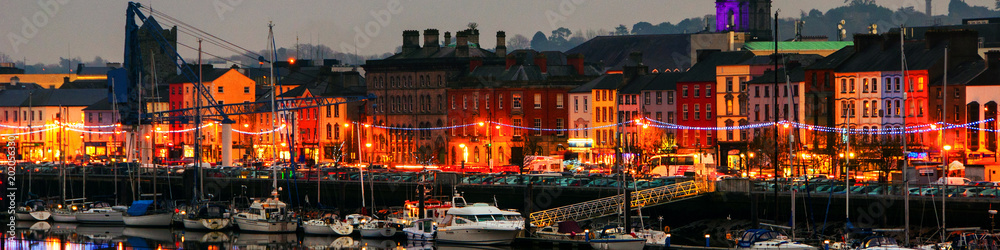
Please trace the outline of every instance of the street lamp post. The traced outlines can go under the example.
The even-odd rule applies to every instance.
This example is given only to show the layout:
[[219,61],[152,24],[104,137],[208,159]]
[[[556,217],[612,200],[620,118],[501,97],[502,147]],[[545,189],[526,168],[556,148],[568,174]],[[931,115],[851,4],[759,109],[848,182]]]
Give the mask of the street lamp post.
[[948,194],[948,187],[949,181],[948,177],[949,177],[948,173],[949,161],[948,163],[949,152],[953,147],[950,145],[944,145],[942,148],[944,152],[944,165],[942,168],[942,172],[943,188],[941,189],[942,205],[942,230],[941,237],[943,243],[945,241],[947,228],[946,225],[946,198]]

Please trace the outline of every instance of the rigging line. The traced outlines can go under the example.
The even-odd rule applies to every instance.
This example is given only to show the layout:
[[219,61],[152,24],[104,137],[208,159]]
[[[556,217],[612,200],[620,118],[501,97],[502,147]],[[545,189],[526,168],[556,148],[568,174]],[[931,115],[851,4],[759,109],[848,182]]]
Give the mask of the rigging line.
[[202,30],[192,25],[190,25],[159,11],[154,10],[150,8],[146,8],[146,6],[140,6],[140,8],[144,8],[148,10],[152,13],[158,14],[158,15],[168,19],[172,20],[181,25],[189,27],[191,29],[195,30],[211,37],[222,41],[232,46],[236,47],[259,57],[263,56],[237,45],[226,40],[218,37]]
[[[242,62],[232,60],[221,57],[217,55],[212,54],[203,51],[202,53],[205,54],[212,56],[216,58],[230,63],[237,64],[245,68],[256,67],[251,65],[242,63]],[[194,50],[198,50],[197,49],[192,47],[192,46],[178,42],[176,43],[186,48]]]
[[259,61],[259,58],[255,58],[251,56],[244,52],[242,52],[236,49],[220,44],[216,41],[210,40],[205,40],[205,38],[190,33],[181,29],[178,29],[179,32],[192,36],[193,38],[200,39],[210,44],[218,46],[223,49],[227,50],[234,53],[235,55],[239,56],[243,56],[248,58],[254,61]]

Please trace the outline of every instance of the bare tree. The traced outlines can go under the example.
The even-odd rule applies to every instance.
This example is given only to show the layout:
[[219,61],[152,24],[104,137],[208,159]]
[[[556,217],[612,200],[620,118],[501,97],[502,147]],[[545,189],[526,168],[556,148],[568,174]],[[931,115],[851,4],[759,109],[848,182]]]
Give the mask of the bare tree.
[[507,46],[509,50],[510,51],[522,49],[526,49],[530,47],[530,42],[528,38],[520,34],[516,34],[507,41]]

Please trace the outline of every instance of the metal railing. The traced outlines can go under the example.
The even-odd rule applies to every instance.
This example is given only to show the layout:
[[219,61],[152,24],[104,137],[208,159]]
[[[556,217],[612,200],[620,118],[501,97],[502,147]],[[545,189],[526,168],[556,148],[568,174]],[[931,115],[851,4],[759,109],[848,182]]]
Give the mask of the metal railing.
[[[578,221],[602,217],[616,214],[620,212],[621,204],[624,203],[624,194],[621,194],[613,196],[574,204],[531,213],[529,217],[533,225],[537,227],[543,227],[561,221],[573,220]],[[680,183],[636,191],[631,193],[631,209],[635,209],[648,206],[653,206],[691,197],[711,191],[709,183],[705,181],[687,181]]]

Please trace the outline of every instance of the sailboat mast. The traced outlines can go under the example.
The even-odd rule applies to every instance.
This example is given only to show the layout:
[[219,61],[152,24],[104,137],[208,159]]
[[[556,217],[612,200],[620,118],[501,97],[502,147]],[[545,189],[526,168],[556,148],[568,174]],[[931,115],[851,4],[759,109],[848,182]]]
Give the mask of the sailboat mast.
[[[269,30],[269,38],[271,44],[270,77],[270,83],[272,92],[271,95],[271,121],[272,129],[275,128],[276,114],[276,100],[277,90],[274,75],[274,63],[276,56],[274,37],[273,32],[273,23],[269,22],[268,26]],[[277,191],[276,164],[279,158],[276,142],[276,136],[272,131],[271,137],[272,155],[274,163],[272,166],[272,195],[276,200],[278,197]]]
[[[948,171],[947,171],[949,163],[947,162],[948,150],[942,150],[944,164],[942,167],[943,187],[940,192],[942,197],[942,219],[941,234],[941,242],[944,243],[946,239],[946,211],[945,213],[946,205],[946,200],[948,184]],[[942,126],[946,125],[947,109],[947,105],[946,105],[948,97],[947,89],[948,83],[948,62],[949,46],[946,44],[944,52],[943,88],[942,103]],[[942,140],[946,141],[947,136],[944,134],[944,130],[941,130]]]
[[[909,192],[908,163],[907,136],[906,130],[907,126],[906,121],[907,114],[904,107],[904,114],[902,114],[903,131],[902,132],[902,153],[903,155],[902,170],[904,201],[904,242],[905,246],[910,246],[909,227],[910,222],[909,213]],[[904,43],[904,37],[905,27],[901,25],[900,28],[900,38],[901,70],[901,77],[900,81],[905,85],[906,79],[906,63]],[[902,98],[904,101],[904,105],[906,105],[907,95],[908,89],[902,92]]]
[[201,131],[200,129],[202,121],[201,116],[201,98],[199,95],[203,86],[202,77],[203,79],[202,52],[202,39],[197,40],[199,44],[198,51],[198,67],[199,71],[198,81],[198,85],[194,87],[195,91],[193,94],[194,102],[196,106],[195,111],[195,125],[194,148],[195,164],[194,168],[197,176],[196,180],[197,180],[198,189],[196,197],[200,198],[204,197],[204,182],[201,170],[202,153],[201,150]]
[[[157,135],[155,134],[156,124],[150,121],[151,127],[151,134],[150,161],[153,173],[152,183],[153,197],[153,206],[155,207],[157,204],[157,166],[154,161],[156,147],[155,149]],[[151,82],[151,88],[154,95],[154,99],[153,105],[150,106],[152,113],[155,113],[155,107],[159,97],[157,90],[156,76],[155,61],[155,53],[151,51],[151,75],[152,73]]]

